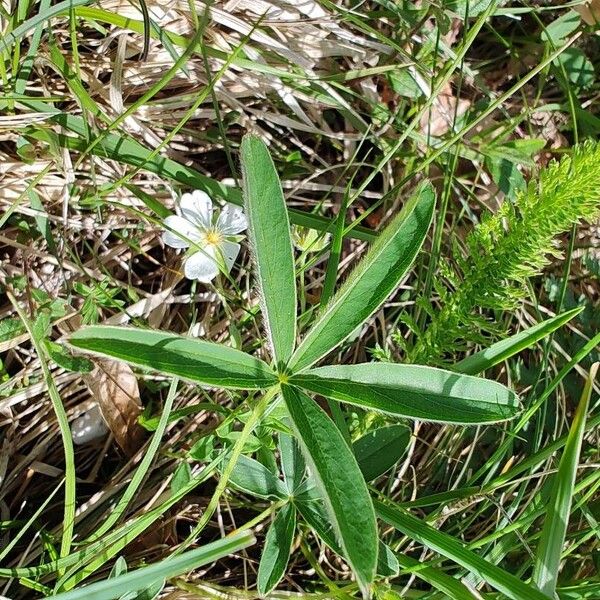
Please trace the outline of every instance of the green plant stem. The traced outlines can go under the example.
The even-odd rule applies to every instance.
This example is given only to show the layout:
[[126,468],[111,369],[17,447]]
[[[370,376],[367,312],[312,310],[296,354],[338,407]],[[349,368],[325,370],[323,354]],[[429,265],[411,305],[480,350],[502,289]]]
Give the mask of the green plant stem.
[[250,435],[260,420],[270,402],[276,397],[280,390],[279,386],[275,386],[268,389],[262,398],[258,401],[234,445],[228,462],[221,474],[219,481],[213,494],[205,510],[196,526],[175,552],[178,554],[190,546],[207,525],[217,508],[221,497],[227,488],[230,477]]
[[7,291],[7,296],[21,319],[31,338],[32,343],[40,361],[42,372],[48,389],[48,393],[58,422],[63,447],[65,463],[65,488],[63,522],[63,529],[60,550],[60,558],[68,555],[71,549],[74,527],[76,503],[76,477],[73,442],[66,412],[48,365],[42,340],[38,338],[30,321],[11,292]]

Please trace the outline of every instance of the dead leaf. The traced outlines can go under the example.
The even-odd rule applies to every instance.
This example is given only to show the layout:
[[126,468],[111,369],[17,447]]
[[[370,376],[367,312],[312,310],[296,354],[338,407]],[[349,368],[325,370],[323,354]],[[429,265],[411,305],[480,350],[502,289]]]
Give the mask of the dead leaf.
[[589,0],[587,3],[578,5],[573,7],[581,16],[582,20],[588,25],[594,26],[595,25],[600,25],[600,0]]
[[469,100],[456,97],[453,92],[452,87],[449,82],[439,94],[433,103],[430,111],[426,112],[421,120],[421,130],[424,136],[430,135],[437,137],[441,136],[448,132],[455,120],[465,113],[471,104]]
[[126,364],[121,362],[103,359],[95,360],[97,367],[93,372],[84,376],[84,380],[90,390],[94,400],[98,403],[103,417],[122,450],[129,456],[133,455],[140,445],[143,437],[143,431],[137,420],[142,410],[142,407],[137,379],[130,367]]

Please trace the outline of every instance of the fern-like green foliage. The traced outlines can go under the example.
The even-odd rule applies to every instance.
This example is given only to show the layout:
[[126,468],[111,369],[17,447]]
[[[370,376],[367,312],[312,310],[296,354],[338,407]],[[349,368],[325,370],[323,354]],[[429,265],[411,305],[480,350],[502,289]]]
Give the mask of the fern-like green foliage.
[[441,301],[441,309],[435,313],[427,302],[421,303],[431,319],[425,332],[418,333],[415,345],[407,351],[409,360],[437,362],[449,351],[463,351],[465,342],[482,342],[485,336],[498,334],[500,330],[485,313],[490,311],[514,309],[523,296],[528,278],[539,274],[549,261],[549,257],[560,255],[556,238],[576,223],[593,220],[598,215],[600,207],[600,143],[587,142],[575,148],[572,154],[552,163],[541,172],[538,183],[532,182],[513,202],[505,201],[497,213],[486,217],[466,239],[468,254],[466,258],[455,253],[456,269],[444,264],[441,274],[445,282],[435,284]]

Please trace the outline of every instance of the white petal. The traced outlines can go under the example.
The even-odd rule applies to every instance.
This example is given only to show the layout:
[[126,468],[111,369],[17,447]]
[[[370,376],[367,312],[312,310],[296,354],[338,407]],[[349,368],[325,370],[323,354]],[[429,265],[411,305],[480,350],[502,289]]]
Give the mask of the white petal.
[[222,253],[225,264],[228,272],[230,271],[240,251],[240,244],[239,244],[225,240],[219,245],[219,248]]
[[101,414],[99,406],[96,403],[93,407],[74,421],[71,427],[73,442],[78,445],[82,445],[103,437],[108,433],[108,428]]
[[192,193],[183,194],[180,202],[180,206],[183,217],[200,226],[206,229],[210,227],[212,222],[212,216],[213,206],[212,201],[208,195],[202,191],[197,190]]
[[172,230],[163,232],[163,242],[167,245],[174,248],[186,248],[190,246],[189,239],[195,242],[200,239],[200,233],[194,224],[180,216],[171,215],[164,220],[164,224]]
[[195,280],[205,283],[211,282],[215,278],[219,272],[218,264],[215,258],[215,247],[210,245],[203,248],[202,252],[197,252],[191,255],[187,260],[184,266],[184,274],[188,279]]
[[234,235],[244,231],[247,227],[247,219],[242,209],[230,203],[226,203],[223,208],[219,216],[217,223],[217,229],[222,233],[228,235]]

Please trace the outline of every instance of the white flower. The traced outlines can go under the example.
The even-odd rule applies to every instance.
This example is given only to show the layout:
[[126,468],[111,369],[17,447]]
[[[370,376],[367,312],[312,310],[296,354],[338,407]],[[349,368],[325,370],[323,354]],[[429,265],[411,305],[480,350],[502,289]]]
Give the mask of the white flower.
[[247,228],[247,220],[242,210],[233,204],[226,203],[215,220],[213,213],[213,203],[209,196],[204,192],[198,190],[191,193],[182,194],[180,205],[181,216],[173,215],[166,218],[163,224],[170,229],[163,234],[163,239],[166,245],[179,249],[192,247],[192,252],[188,257],[184,266],[184,273],[187,278],[205,283],[212,281],[219,272],[219,262],[229,271],[234,263],[240,251],[240,245],[235,241],[235,236]]

